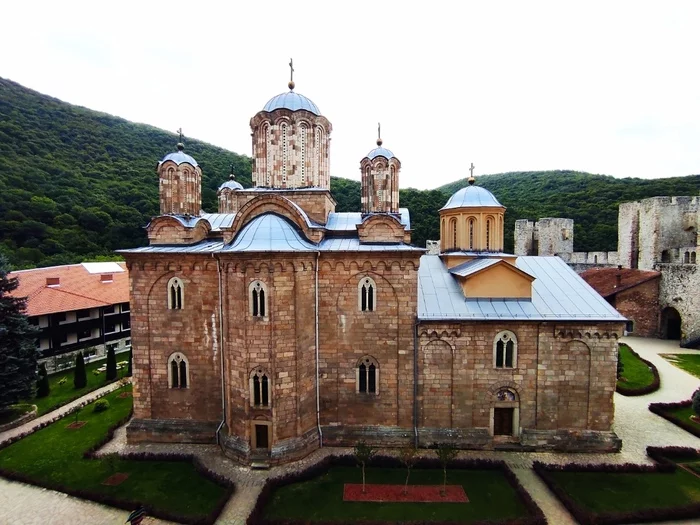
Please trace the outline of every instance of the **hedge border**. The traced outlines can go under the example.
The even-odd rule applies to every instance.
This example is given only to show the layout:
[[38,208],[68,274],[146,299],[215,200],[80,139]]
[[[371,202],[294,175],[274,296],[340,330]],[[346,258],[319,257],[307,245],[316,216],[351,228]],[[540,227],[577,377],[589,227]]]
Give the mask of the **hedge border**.
[[[182,515],[151,507],[143,501],[119,498],[82,489],[77,489],[60,484],[38,479],[19,473],[0,468],[0,477],[13,481],[17,481],[61,492],[72,496],[128,511],[143,507],[146,511],[148,516],[189,525],[213,525],[228,501],[235,492],[235,486],[232,481],[209,469],[197,456],[190,454],[131,453],[120,455],[121,459],[137,461],[191,461],[195,469],[199,474],[227,490],[209,514],[197,518]],[[97,459],[96,451],[113,439],[115,431],[129,421],[133,414],[133,407],[127,416],[110,427],[106,435],[100,442],[83,453],[83,460]],[[0,444],[0,450],[39,430],[64,418],[96,400],[82,403],[64,414],[42,423],[31,431],[23,433]],[[114,392],[119,389],[99,395],[98,399]]]
[[[301,471],[287,474],[276,478],[269,478],[261,490],[255,505],[246,521],[247,525],[306,525],[308,520],[286,519],[264,519],[264,508],[268,503],[275,489],[290,484],[309,480],[324,474],[332,466],[357,466],[356,459],[351,455],[329,455],[319,462]],[[474,459],[456,459],[447,464],[449,469],[486,470],[500,470],[523,502],[530,516],[523,518],[519,518],[495,522],[490,520],[474,522],[471,525],[546,525],[547,521],[542,511],[522,485],[513,472],[504,461],[498,460]],[[384,455],[380,455],[372,458],[368,465],[373,467],[386,468],[405,468],[399,458]],[[317,525],[323,525],[327,523],[335,525],[380,525],[396,522],[366,521],[335,521],[331,522],[313,521]],[[438,459],[422,458],[415,464],[414,468],[431,469],[443,469]],[[423,523],[439,523],[443,525],[456,525],[456,522],[440,521],[442,522],[419,522]]]
[[686,431],[700,438],[700,430],[687,421],[667,412],[668,409],[685,408],[692,405],[692,400],[683,401],[674,403],[653,403],[649,404],[648,409],[653,413],[665,419]]
[[625,344],[632,354],[650,368],[653,375],[653,379],[651,384],[640,388],[628,388],[618,382],[616,385],[616,392],[622,395],[629,396],[642,396],[657,391],[660,387],[660,378],[657,367],[649,361],[643,358],[637,353],[626,343],[621,344]]
[[38,410],[37,406],[33,404],[29,403],[21,403],[27,405],[32,408],[26,412],[16,419],[2,425],[0,425],[0,433],[16,428],[25,424],[37,418]]
[[673,473],[679,467],[668,458],[700,459],[700,453],[695,449],[687,447],[647,447],[647,455],[657,463],[653,465],[643,465],[627,463],[619,465],[607,464],[592,465],[592,464],[583,465],[572,463],[561,465],[546,464],[539,461],[533,462],[533,469],[546,485],[556,496],[581,525],[599,525],[652,522],[672,520],[692,519],[700,517],[700,503],[677,507],[655,508],[624,512],[611,512],[595,513],[576,502],[551,476],[551,472],[597,472],[620,473]]

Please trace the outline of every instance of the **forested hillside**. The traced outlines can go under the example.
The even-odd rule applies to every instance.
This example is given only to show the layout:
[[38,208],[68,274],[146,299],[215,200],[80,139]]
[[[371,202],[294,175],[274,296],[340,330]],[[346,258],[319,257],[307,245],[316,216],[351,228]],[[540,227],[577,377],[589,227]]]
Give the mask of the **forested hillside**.
[[[146,244],[144,227],[158,211],[158,181],[155,171],[156,164],[166,153],[174,150],[177,139],[175,134],[68,104],[0,78],[0,251],[8,256],[15,268],[64,264],[115,256],[113,250]],[[490,189],[508,209],[506,216],[506,250],[513,250],[513,222],[518,218],[569,217],[576,221],[575,248],[582,251],[616,249],[617,203],[658,195],[696,195],[700,186],[700,176],[652,180],[622,179],[576,172],[553,172],[524,172],[479,176],[476,183]],[[202,200],[204,210],[217,210],[216,189],[227,177],[232,163],[238,180],[246,187],[251,185],[251,159],[186,137],[186,151],[197,159],[203,171]],[[401,206],[410,208],[414,243],[425,247],[425,240],[439,238],[438,212],[452,193],[467,184],[462,180],[434,190],[424,191],[405,189],[400,192]],[[338,203],[336,211],[358,211],[360,207],[360,184],[356,181],[333,177],[330,188]]]

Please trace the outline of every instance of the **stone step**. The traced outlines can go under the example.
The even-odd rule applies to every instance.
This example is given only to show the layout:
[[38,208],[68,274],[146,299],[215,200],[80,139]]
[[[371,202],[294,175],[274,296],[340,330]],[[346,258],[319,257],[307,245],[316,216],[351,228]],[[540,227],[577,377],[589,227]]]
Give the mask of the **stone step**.
[[259,460],[255,461],[251,461],[251,469],[256,470],[268,470],[270,469],[270,465],[268,461],[264,461]]

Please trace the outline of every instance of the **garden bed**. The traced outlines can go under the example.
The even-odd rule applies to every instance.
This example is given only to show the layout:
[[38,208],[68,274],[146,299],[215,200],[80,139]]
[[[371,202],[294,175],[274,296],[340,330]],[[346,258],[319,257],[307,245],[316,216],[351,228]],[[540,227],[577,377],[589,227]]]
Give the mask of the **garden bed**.
[[[93,453],[112,438],[114,430],[125,423],[131,415],[132,399],[119,397],[120,389],[104,397],[111,407],[102,413],[94,413],[92,404],[81,409],[79,419],[88,423],[80,429],[66,430],[70,417],[61,419],[31,434],[4,444],[0,454],[0,476],[44,487],[127,510],[145,506],[150,516],[183,523],[213,523],[234,490],[232,483],[210,472],[190,456],[178,455],[136,455],[128,457],[96,458]],[[119,473],[129,476],[117,485],[102,484],[111,476]]]
[[624,367],[622,374],[622,378],[617,381],[616,391],[621,394],[627,396],[639,396],[648,394],[657,391],[660,387],[660,379],[658,371],[654,364],[644,359],[640,356],[626,344],[619,343],[620,357]]
[[695,354],[659,354],[665,359],[675,366],[699,378],[700,378],[700,353]]
[[598,525],[620,523],[636,523],[700,518],[700,480],[692,473],[676,465],[682,461],[697,461],[700,457],[697,451],[689,448],[671,447],[664,448],[648,447],[647,454],[658,463],[654,465],[581,465],[577,464],[549,465],[537,461],[532,465],[535,471],[581,525]]
[[407,487],[403,485],[379,484],[366,484],[363,488],[363,484],[344,484],[343,501],[372,502],[392,502],[449,503],[468,503],[468,499],[463,487],[458,485],[448,485],[444,487],[440,485],[411,485]]
[[683,429],[700,438],[700,423],[691,420],[690,417],[694,414],[692,408],[692,401],[688,400],[675,403],[652,403],[648,406],[650,411],[664,418]]
[[[331,456],[306,470],[267,481],[247,522],[251,525],[291,525],[313,523],[349,524],[353,523],[372,524],[406,522],[421,523],[443,523],[543,525],[546,521],[543,514],[503,461],[476,460],[457,460],[450,463],[447,474],[447,483],[461,488],[469,497],[469,504],[460,504],[439,502],[422,503],[399,500],[395,504],[387,502],[343,501],[346,484],[359,484],[361,492],[362,474],[353,456]],[[367,485],[396,486],[399,493],[403,490],[406,470],[397,458],[380,456],[372,459],[366,470]],[[437,460],[421,459],[411,471],[409,487],[428,485],[440,492],[443,482],[443,472]]]

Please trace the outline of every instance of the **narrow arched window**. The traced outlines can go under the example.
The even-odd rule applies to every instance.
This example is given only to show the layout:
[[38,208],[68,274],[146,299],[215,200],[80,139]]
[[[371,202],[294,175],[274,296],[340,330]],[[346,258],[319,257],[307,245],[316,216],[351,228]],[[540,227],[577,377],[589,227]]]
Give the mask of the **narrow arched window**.
[[168,360],[168,382],[170,388],[179,388],[184,389],[189,387],[189,367],[187,359],[182,353],[173,353]]
[[474,233],[475,223],[474,219],[469,219],[468,234],[469,232],[469,248],[470,250],[474,250]]
[[456,218],[452,218],[451,220],[450,218],[450,223],[451,245],[453,249],[457,249],[458,245],[457,230],[457,222]]
[[260,368],[252,370],[250,377],[250,394],[251,404],[253,407],[266,408],[270,406],[270,383],[268,374],[264,369]]
[[691,252],[690,256],[690,260],[691,264],[696,264],[696,252]]
[[267,300],[266,287],[264,283],[256,280],[251,283],[249,287],[249,300],[250,305],[249,312],[254,317],[267,317]]
[[376,283],[371,277],[365,277],[360,280],[358,287],[358,306],[360,311],[375,311],[376,305]]
[[487,219],[486,224],[486,251],[490,251],[492,243],[491,240],[492,227],[492,223],[491,219]]
[[282,182],[286,184],[287,180],[288,164],[288,141],[287,124],[283,123],[280,127],[281,132],[282,150]]
[[517,339],[514,333],[509,331],[502,331],[494,338],[494,368],[515,368],[517,361]]
[[306,145],[307,127],[305,123],[301,123],[299,126],[299,132],[300,162],[300,174],[301,186],[304,187],[306,186]]
[[684,255],[684,262],[685,264],[689,264],[690,262],[690,252],[686,251]]
[[168,309],[182,309],[184,305],[184,287],[182,282],[179,278],[175,277],[170,279],[167,286],[168,300]]
[[380,392],[378,388],[379,382],[379,367],[377,362],[372,356],[365,356],[359,360],[356,366],[356,392],[363,394],[372,394],[376,395]]
[[270,125],[266,123],[264,128],[265,146],[265,156],[266,160],[265,165],[265,184],[267,187],[271,187],[272,156],[271,139],[271,132]]

